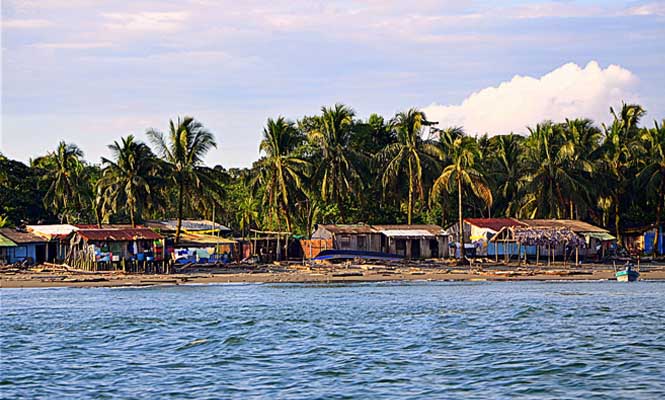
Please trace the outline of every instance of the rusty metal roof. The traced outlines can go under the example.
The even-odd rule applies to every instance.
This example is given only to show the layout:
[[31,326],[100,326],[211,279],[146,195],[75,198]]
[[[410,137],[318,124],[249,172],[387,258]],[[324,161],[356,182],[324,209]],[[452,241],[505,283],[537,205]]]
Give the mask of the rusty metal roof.
[[525,224],[532,227],[566,228],[576,233],[589,232],[609,232],[605,229],[580,220],[558,219],[532,219],[530,220],[520,220]]
[[46,239],[38,235],[31,232],[23,231],[19,231],[13,228],[0,228],[0,234],[17,244],[41,243],[45,243],[48,241]]

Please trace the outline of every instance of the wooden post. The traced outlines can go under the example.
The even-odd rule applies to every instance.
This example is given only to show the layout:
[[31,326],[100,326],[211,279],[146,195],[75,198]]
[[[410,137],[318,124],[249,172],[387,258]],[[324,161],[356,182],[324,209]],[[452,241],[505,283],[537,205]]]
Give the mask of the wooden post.
[[579,245],[576,245],[576,248],[575,263],[576,268],[579,264]]

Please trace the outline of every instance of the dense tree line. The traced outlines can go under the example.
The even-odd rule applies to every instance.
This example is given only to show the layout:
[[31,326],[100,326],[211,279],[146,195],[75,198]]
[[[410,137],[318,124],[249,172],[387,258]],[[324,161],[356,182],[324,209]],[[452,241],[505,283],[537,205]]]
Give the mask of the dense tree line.
[[261,157],[251,168],[235,169],[205,166],[202,158],[217,147],[213,135],[198,121],[190,117],[169,121],[168,132],[148,131],[149,145],[130,135],[109,145],[111,157],[96,165],[85,161],[83,152],[74,144],[61,142],[55,150],[26,164],[0,156],[0,224],[15,225],[40,222],[137,223],[150,218],[211,218],[235,228],[237,234],[245,235],[250,228],[279,229],[307,235],[316,223],[434,223],[446,226],[464,217],[577,218],[612,228],[619,237],[627,227],[661,222],[665,192],[665,122],[640,125],[645,112],[640,105],[624,104],[619,111],[611,110],[612,124],[599,126],[589,119],[572,119],[558,122],[546,121],[529,128],[529,135],[467,136],[462,127],[440,127],[417,108],[398,113],[388,121],[374,113],[366,120],[358,119],[351,108],[340,104],[322,108],[319,114],[292,121],[282,117],[267,120],[260,145]]

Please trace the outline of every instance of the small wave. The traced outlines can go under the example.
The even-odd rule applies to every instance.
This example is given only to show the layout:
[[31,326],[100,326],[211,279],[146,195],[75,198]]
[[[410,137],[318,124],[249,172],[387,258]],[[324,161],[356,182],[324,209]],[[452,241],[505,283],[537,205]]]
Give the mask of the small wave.
[[203,339],[197,339],[193,340],[186,344],[176,349],[178,351],[184,350],[186,349],[200,345],[201,345],[208,342],[208,341],[209,340],[201,338]]

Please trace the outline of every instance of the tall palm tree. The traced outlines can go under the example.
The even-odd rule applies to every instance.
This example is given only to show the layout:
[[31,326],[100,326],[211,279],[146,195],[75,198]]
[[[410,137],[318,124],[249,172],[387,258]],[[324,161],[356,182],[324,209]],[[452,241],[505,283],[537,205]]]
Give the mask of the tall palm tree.
[[102,199],[103,213],[111,212],[116,213],[119,207],[126,207],[132,227],[136,227],[136,218],[141,215],[141,211],[148,206],[152,191],[151,187],[154,183],[157,170],[157,165],[155,157],[151,150],[145,143],[135,140],[132,134],[108,146],[112,153],[113,159],[102,158],[103,170],[102,177],[98,182],[98,191]]
[[576,199],[588,199],[589,181],[586,177],[592,174],[593,166],[580,156],[574,140],[567,137],[562,126],[547,121],[537,125],[534,129],[529,127],[530,135],[526,141],[522,160],[525,173],[523,179],[525,197],[523,199],[519,214],[531,218],[537,217],[548,218],[564,218],[571,203]]
[[266,156],[257,163],[258,171],[256,179],[263,188],[263,204],[280,213],[285,219],[288,231],[292,230],[290,211],[292,197],[296,191],[302,189],[302,177],[308,173],[309,162],[297,156],[294,151],[305,139],[295,128],[294,123],[282,117],[279,117],[275,120],[269,118],[263,132],[263,139],[260,144],[260,151],[264,152]]
[[497,136],[491,139],[492,143],[487,158],[487,177],[491,184],[493,191],[496,195],[495,204],[495,212],[506,217],[514,216],[518,210],[519,193],[521,189],[522,166],[521,161],[522,144],[524,140],[523,136],[512,134]]
[[78,214],[89,204],[86,198],[90,193],[85,176],[85,167],[83,161],[84,152],[76,145],[61,141],[55,151],[51,152],[46,156],[36,159],[32,164],[41,168],[45,171],[44,179],[48,184],[48,189],[44,198],[44,206],[52,206],[61,219],[68,223],[72,223]]
[[423,178],[423,168],[426,164],[433,165],[434,161],[428,153],[426,148],[434,146],[421,138],[423,127],[432,125],[426,118],[425,113],[413,108],[405,112],[400,112],[392,119],[391,124],[397,135],[397,142],[390,144],[377,154],[378,158],[387,161],[382,177],[382,185],[385,192],[390,183],[404,175],[408,182],[407,224],[411,225],[412,221],[414,198],[416,191],[421,203],[424,199]]
[[610,108],[614,120],[610,127],[603,125],[605,137],[602,145],[603,165],[611,186],[610,195],[614,208],[616,240],[621,244],[621,203],[627,188],[631,168],[634,164],[634,154],[640,151],[640,144],[638,140],[639,131],[637,126],[645,111],[641,106],[623,103],[621,112],[617,114],[614,109]]
[[355,112],[350,108],[341,104],[335,104],[332,108],[322,107],[322,115],[316,118],[314,129],[310,131],[310,138],[318,147],[321,152],[321,159],[316,173],[321,189],[321,196],[324,201],[332,200],[344,214],[341,202],[363,187],[360,171],[364,156],[349,146]]
[[202,124],[191,117],[186,116],[175,121],[169,120],[169,131],[167,135],[153,129],[147,131],[148,136],[167,165],[170,179],[175,184],[177,192],[177,223],[175,243],[179,243],[182,221],[187,192],[196,195],[195,191],[204,188],[214,186],[215,182],[211,177],[210,170],[203,165],[203,158],[212,148],[216,148],[216,142],[213,134],[205,128]]
[[640,187],[646,188],[647,193],[656,196],[656,225],[657,233],[654,239],[654,251],[658,253],[658,247],[659,235],[663,209],[665,200],[665,118],[659,126],[658,121],[654,122],[655,127],[651,129],[643,129],[642,140],[646,142],[646,154],[645,161],[637,176]]
[[446,166],[442,171],[439,177],[435,181],[432,190],[433,195],[437,194],[444,191],[451,193],[457,190],[458,194],[458,211],[460,254],[462,259],[464,259],[464,234],[462,205],[463,193],[464,187],[469,189],[489,207],[492,203],[492,194],[485,180],[483,173],[475,168],[476,161],[480,159],[481,155],[477,143],[474,138],[463,136],[454,140],[449,150],[449,154],[440,154],[440,158],[449,157],[451,164]]

